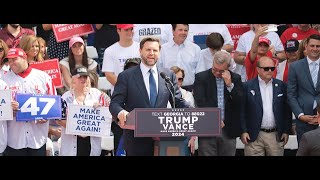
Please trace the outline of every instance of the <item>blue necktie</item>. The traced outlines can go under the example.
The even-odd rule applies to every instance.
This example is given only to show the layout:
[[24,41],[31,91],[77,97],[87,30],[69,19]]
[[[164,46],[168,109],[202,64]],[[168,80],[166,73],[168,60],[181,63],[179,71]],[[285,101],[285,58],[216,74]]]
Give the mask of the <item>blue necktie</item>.
[[[319,70],[318,65],[316,62],[311,62],[311,75],[315,90],[317,86],[318,73],[318,68]],[[315,99],[313,104],[313,108],[316,108],[317,104],[316,99]]]
[[156,107],[155,106],[157,95],[156,83],[152,72],[154,71],[151,68],[149,71],[150,75],[149,78],[150,94],[150,103],[152,107]]
[[315,62],[311,62],[312,67],[311,70],[311,75],[314,86],[316,88],[318,76],[318,70],[317,63]]

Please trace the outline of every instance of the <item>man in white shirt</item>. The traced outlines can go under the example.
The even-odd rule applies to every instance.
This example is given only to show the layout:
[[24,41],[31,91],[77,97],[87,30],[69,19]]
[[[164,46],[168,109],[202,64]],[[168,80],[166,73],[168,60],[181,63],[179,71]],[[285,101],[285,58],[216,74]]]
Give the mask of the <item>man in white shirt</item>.
[[103,63],[102,68],[102,72],[104,72],[107,79],[112,85],[111,93],[113,93],[113,89],[117,81],[117,77],[119,73],[123,71],[125,61],[129,58],[140,58],[139,49],[139,43],[133,41],[133,24],[117,24],[117,31],[119,35],[119,41],[115,43],[106,49],[104,53]]
[[160,45],[161,45],[170,41],[173,39],[172,28],[173,27],[169,24],[134,24],[134,29],[133,40],[139,43],[141,42],[141,40],[147,37],[151,37],[156,38],[160,40]]
[[200,54],[200,47],[197,45],[189,41],[185,41],[188,35],[189,25],[187,24],[173,24],[172,26],[173,36],[173,40],[169,41],[169,42],[164,44],[161,49],[161,55],[158,63],[161,68],[165,68],[169,69],[173,66],[178,66],[185,70],[185,77],[182,86],[182,88],[191,92],[193,88],[194,79],[196,71],[197,63],[199,62]]
[[258,61],[257,66],[258,76],[244,83],[244,101],[241,107],[241,114],[240,118],[241,124],[241,140],[245,145],[244,152],[245,156],[284,156],[284,147],[288,140],[289,134],[291,130],[291,112],[287,103],[287,88],[286,84],[279,80],[272,77],[275,66],[274,60],[267,56],[263,56]]
[[[11,48],[8,52],[7,56],[11,71],[4,75],[3,79],[7,84],[8,88],[12,90],[13,104],[13,110],[17,111],[19,106],[18,102],[15,101],[15,97],[16,93],[20,93],[27,94],[25,93],[39,94],[56,95],[56,90],[51,78],[48,74],[40,70],[29,67],[27,60],[27,55],[22,49],[18,48]],[[7,147],[5,151],[5,156],[46,156],[46,144],[48,133],[49,125],[48,120],[22,121],[16,121],[16,117],[14,112],[14,119],[7,122],[8,136],[8,142]]]

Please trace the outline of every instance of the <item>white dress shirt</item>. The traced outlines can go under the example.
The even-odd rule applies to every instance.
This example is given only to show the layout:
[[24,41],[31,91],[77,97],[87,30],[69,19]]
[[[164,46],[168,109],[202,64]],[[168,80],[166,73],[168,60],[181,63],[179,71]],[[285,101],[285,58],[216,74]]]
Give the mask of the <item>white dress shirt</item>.
[[260,78],[260,76],[258,76],[259,82],[259,86],[261,94],[263,109],[263,114],[261,128],[267,129],[271,129],[276,127],[275,119],[273,111],[273,89],[272,78],[266,85],[265,81]]
[[185,41],[185,42],[179,45],[177,44],[172,40],[162,45],[162,47],[160,52],[161,54],[158,63],[159,66],[165,68],[169,69],[173,66],[177,66],[185,70],[185,77],[182,86],[186,86],[193,85],[195,78],[196,68],[200,58],[200,47],[197,45],[189,41]]

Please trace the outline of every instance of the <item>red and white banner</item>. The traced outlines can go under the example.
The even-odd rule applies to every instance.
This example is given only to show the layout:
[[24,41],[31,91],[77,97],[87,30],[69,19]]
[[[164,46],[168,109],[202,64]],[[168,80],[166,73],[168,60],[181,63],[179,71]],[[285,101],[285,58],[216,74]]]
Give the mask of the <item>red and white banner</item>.
[[94,32],[94,30],[92,24],[53,24],[52,26],[57,42],[62,42],[70,39],[75,36],[81,36],[89,34]]
[[248,24],[226,24],[227,27],[231,35],[231,37],[234,43],[234,51],[237,47],[238,41],[241,35],[246,32],[250,30],[250,25]]
[[52,78],[53,82],[57,89],[63,86],[62,84],[62,80],[59,63],[58,59],[49,59],[51,60],[47,60],[40,62],[36,62],[30,63],[30,67],[41,70],[47,73]]

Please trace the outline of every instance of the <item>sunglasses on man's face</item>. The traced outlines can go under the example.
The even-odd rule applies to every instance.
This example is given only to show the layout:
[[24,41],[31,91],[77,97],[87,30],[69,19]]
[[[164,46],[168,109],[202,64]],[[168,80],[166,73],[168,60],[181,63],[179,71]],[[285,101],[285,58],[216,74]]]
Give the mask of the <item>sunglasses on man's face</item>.
[[265,71],[270,71],[268,70],[274,71],[275,69],[275,67],[258,67],[264,70]]
[[178,81],[182,82],[184,79],[185,78],[178,78]]

